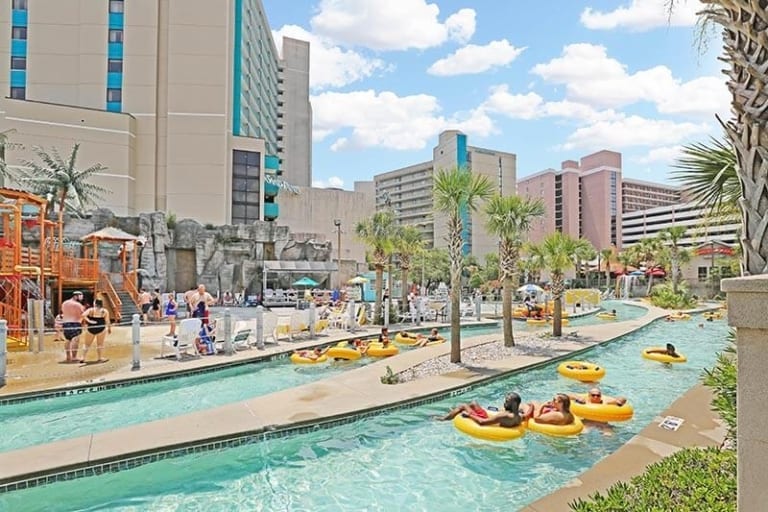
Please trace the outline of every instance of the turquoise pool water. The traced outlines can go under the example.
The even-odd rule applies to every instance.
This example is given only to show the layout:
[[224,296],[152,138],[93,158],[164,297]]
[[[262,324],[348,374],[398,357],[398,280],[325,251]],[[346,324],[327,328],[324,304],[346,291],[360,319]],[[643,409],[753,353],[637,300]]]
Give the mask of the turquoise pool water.
[[[371,363],[378,359],[362,358],[356,361],[343,361],[311,365],[295,365],[285,359],[250,364],[188,376],[85,393],[0,406],[0,423],[5,434],[0,437],[0,452],[105,431],[215,407],[297,386]],[[498,332],[498,327],[488,328],[465,328],[464,335],[473,336]]]
[[[645,315],[647,310],[644,306],[626,304],[620,301],[611,300],[613,301],[603,301],[601,307],[606,311],[616,310],[618,321],[625,321],[637,319]],[[613,322],[613,320],[608,321],[597,318],[596,313],[578,317],[569,318],[569,323],[563,327],[564,332],[567,332],[575,327],[609,322]],[[519,327],[526,331],[551,329],[551,323],[544,326],[540,326],[530,325],[523,321],[516,321],[514,325],[515,329]],[[574,310],[566,309],[570,314]]]
[[[158,462],[126,471],[0,495],[0,511],[105,510],[138,511],[202,510],[211,511],[250,510],[330,511],[427,510],[453,511],[482,510],[516,510],[560,487],[629,440],[681,394],[699,381],[703,368],[711,367],[717,354],[726,344],[727,327],[723,321],[706,323],[703,330],[697,327],[700,316],[690,322],[657,323],[608,345],[591,350],[582,357],[609,369],[601,387],[606,394],[628,396],[636,411],[632,421],[617,424],[611,432],[591,430],[576,438],[551,438],[528,432],[521,440],[500,444],[483,442],[460,434],[450,423],[431,419],[459,402],[475,399],[485,404],[497,404],[508,390],[518,390],[525,400],[550,398],[555,391],[584,392],[588,387],[558,376],[555,363],[480,387],[455,398],[385,414],[325,430],[225,450]],[[640,358],[641,348],[671,341],[688,357],[688,364],[667,366]]]
[[[0,437],[0,451],[6,451],[43,443],[95,433],[211,408],[300,385],[370,363],[376,359],[364,358],[358,361],[310,366],[296,366],[285,360],[257,363],[183,377],[87,393],[34,401],[0,407],[0,423],[7,434]],[[645,308],[625,305],[619,302],[604,302],[604,308],[616,309],[621,319],[638,318],[646,312]],[[464,336],[475,336],[500,332],[500,327],[483,328],[472,327],[464,329]],[[574,327],[602,321],[592,315],[571,321]],[[441,332],[449,338],[449,329]]]

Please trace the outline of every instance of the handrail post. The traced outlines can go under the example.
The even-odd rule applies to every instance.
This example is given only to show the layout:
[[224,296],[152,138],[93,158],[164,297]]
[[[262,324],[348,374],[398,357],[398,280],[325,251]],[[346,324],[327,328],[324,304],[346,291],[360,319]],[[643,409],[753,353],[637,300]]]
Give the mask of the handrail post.
[[133,358],[131,370],[134,371],[140,370],[140,333],[141,319],[139,314],[134,314],[132,318],[132,354]]
[[7,319],[0,319],[0,387],[6,386],[7,353]]

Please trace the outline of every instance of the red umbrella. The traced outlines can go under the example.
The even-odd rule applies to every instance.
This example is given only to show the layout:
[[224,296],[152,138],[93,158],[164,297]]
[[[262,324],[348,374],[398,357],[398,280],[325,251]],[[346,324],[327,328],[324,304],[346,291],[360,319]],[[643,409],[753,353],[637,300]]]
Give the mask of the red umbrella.
[[666,277],[666,271],[661,267],[655,267],[645,271],[646,276],[659,277],[659,278],[664,277]]

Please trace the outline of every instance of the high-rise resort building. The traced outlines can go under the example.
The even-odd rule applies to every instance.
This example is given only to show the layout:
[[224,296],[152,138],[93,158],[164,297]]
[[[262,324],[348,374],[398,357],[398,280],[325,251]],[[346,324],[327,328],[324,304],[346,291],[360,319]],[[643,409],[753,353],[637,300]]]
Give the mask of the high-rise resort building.
[[[447,248],[446,236],[447,230],[445,217],[434,211],[433,198],[433,173],[442,169],[465,167],[471,171],[488,177],[498,190],[505,194],[515,194],[516,166],[516,155],[511,153],[469,146],[467,136],[459,131],[452,130],[440,133],[438,144],[433,150],[433,156],[431,160],[374,176],[377,211],[392,209],[401,225],[415,225],[421,230],[428,247]],[[476,212],[464,218],[464,252],[482,259],[488,253],[498,251],[498,238],[487,233],[483,212]]]
[[582,157],[580,162],[569,160],[563,162],[560,170],[548,169],[528,176],[518,181],[517,186],[518,194],[526,197],[543,199],[547,213],[544,218],[535,221],[529,235],[530,240],[537,243],[554,231],[560,231],[574,238],[583,238],[591,242],[596,249],[615,247],[621,250],[622,238],[622,213],[679,203],[681,199],[680,188],[635,180],[622,180],[622,154],[605,150]]
[[277,218],[276,194],[281,186],[310,183],[311,108],[309,102],[309,44],[284,38],[281,61],[261,0],[98,0],[0,0],[0,23],[8,37],[0,39],[0,90],[0,131],[8,131],[9,140],[24,147],[5,152],[11,169],[36,158],[30,148],[38,146],[66,157],[75,143],[79,143],[78,165],[83,168],[99,163],[109,168],[93,181],[111,191],[103,203],[121,216],[146,211],[163,210],[206,223],[246,223]]

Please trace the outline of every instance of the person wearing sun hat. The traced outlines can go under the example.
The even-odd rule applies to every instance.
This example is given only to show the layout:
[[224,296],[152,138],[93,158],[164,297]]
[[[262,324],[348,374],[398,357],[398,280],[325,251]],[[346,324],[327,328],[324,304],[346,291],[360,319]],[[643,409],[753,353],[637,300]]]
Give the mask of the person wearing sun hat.
[[85,309],[82,303],[83,295],[82,291],[77,290],[72,293],[72,296],[61,304],[61,311],[63,319],[63,329],[65,340],[65,348],[66,356],[65,363],[74,363],[79,362],[77,355],[79,347],[80,335],[82,331],[82,317]]

